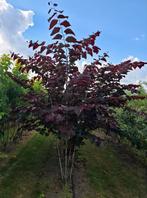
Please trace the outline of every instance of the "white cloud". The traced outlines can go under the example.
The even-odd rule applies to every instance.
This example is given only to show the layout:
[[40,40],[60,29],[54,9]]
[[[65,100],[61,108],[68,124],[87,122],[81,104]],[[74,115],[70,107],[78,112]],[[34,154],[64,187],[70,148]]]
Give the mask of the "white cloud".
[[136,41],[145,40],[145,34],[142,34],[138,36],[132,39]]
[[20,10],[15,8],[11,5],[6,2],[6,0],[0,0],[0,54],[7,53],[8,53],[11,51],[25,55],[29,55],[30,53],[30,51],[27,46],[26,40],[23,35],[23,34],[29,27],[33,26],[33,18],[34,12],[29,10],[29,11]]
[[[124,83],[136,83],[138,84],[140,82],[147,82],[147,65],[146,65],[140,69],[138,68],[134,70],[129,72],[127,76],[121,81]],[[129,57],[122,60],[122,61],[131,60],[132,62],[139,61],[140,61],[137,57],[129,56]]]
[[86,60],[82,61],[77,61],[76,64],[78,68],[80,73],[82,73],[84,70],[85,65],[91,64],[90,63],[90,62]]
[[134,39],[135,41],[139,41],[141,39],[139,37],[135,37]]
[[129,56],[121,61],[124,61],[131,60],[131,62],[135,62],[140,60],[136,57],[129,55],[131,56]]

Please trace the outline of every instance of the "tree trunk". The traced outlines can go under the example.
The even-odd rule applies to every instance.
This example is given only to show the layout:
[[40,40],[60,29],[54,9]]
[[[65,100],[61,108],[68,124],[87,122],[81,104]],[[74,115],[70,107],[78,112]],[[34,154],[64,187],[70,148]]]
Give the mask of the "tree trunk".
[[75,161],[75,151],[76,151],[74,143],[72,140],[73,139],[62,139],[58,142],[57,143],[57,151],[59,164],[61,179],[64,184],[68,184],[71,185],[72,178],[73,172]]

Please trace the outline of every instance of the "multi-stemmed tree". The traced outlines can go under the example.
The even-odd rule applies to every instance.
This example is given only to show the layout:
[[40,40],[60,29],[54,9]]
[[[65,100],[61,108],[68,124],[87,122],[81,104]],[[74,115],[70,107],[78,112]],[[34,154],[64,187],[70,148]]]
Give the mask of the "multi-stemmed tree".
[[[106,53],[99,55],[100,49],[96,44],[96,39],[100,34],[99,30],[86,38],[81,40],[77,39],[74,32],[71,28],[71,25],[68,20],[68,16],[64,15],[63,11],[57,9],[57,4],[49,3],[50,7],[49,13],[50,17],[48,18],[50,34],[53,41],[50,45],[45,42],[34,42],[30,41],[29,46],[31,48],[35,51],[33,56],[26,59],[17,54],[12,54],[13,59],[20,63],[20,71],[23,73],[31,73],[29,79],[25,80],[20,79],[8,71],[8,75],[18,83],[28,90],[24,97],[22,99],[26,102],[21,106],[17,107],[15,111],[18,111],[24,128],[28,130],[35,130],[43,134],[48,135],[53,132],[59,139],[57,146],[62,181],[67,182],[71,179],[73,172],[75,152],[76,147],[80,145],[84,138],[88,138],[97,144],[100,144],[101,140],[100,138],[93,135],[92,131],[99,128],[104,128],[107,134],[108,135],[120,133],[119,132],[116,121],[113,116],[114,107],[124,107],[128,99],[138,99],[137,93],[138,85],[130,84],[128,85],[120,83],[121,79],[130,71],[137,68],[142,68],[146,63],[141,61],[137,62],[132,62],[129,60],[116,65],[111,64],[106,61],[108,56]],[[91,56],[93,61],[89,64],[85,64],[83,72],[80,72],[76,62],[87,58]],[[41,88],[38,92],[34,91],[33,86],[35,82],[39,82],[41,84]],[[127,96],[127,91],[130,91],[134,94],[131,96]]]

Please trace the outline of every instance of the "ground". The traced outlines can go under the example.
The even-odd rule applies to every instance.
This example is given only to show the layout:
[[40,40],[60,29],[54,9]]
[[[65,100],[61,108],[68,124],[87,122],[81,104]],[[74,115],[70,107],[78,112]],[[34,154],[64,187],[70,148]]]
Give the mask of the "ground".
[[[101,147],[97,147],[86,140],[85,144],[79,150],[75,169],[74,186],[74,190],[75,198],[147,198],[147,170],[145,164],[128,152],[128,150],[118,146],[106,145]],[[38,134],[34,134],[27,138],[10,151],[6,153],[0,153],[0,198],[71,198],[72,196],[68,188],[69,187],[63,187],[60,181],[58,163],[55,145],[56,140],[54,136],[45,137]]]

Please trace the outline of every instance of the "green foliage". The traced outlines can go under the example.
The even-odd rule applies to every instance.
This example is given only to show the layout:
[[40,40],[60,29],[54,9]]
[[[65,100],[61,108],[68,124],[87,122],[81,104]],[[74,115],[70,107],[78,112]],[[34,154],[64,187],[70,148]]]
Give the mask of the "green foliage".
[[[120,136],[128,139],[135,147],[147,150],[147,118],[146,120],[147,114],[147,99],[142,99],[144,100],[132,100],[128,102],[127,106],[132,109],[136,111],[137,112],[130,111],[127,109],[120,108],[116,109],[116,115],[115,115],[120,128],[121,129]],[[144,88],[141,85],[140,91],[140,95],[142,96],[146,96],[147,94]]]
[[33,87],[34,91],[37,93],[44,92],[45,94],[46,91],[43,87],[41,80],[36,80],[35,82],[34,80]]
[[17,130],[19,126],[16,122],[15,119],[16,115],[11,115],[12,110],[15,110],[13,109],[22,103],[22,102],[20,98],[25,92],[25,90],[21,87],[8,76],[7,77],[7,72],[10,71],[17,76],[18,76],[22,79],[26,78],[26,75],[20,75],[19,68],[20,65],[16,63],[12,62],[11,57],[10,59],[9,55],[4,55],[0,57],[0,145],[2,148],[6,148],[8,144],[10,144],[14,140],[17,135]]
[[132,144],[138,148],[141,148],[147,150],[147,120],[143,117],[139,116],[135,116],[137,115],[126,110],[120,109],[118,109],[116,114],[117,120],[119,124],[121,131],[120,135],[123,137],[127,138]]
[[15,75],[19,75],[19,68],[17,64],[12,63],[11,58],[7,55],[2,55],[4,56],[0,57],[0,118],[1,120],[4,116],[8,116],[8,115],[12,109],[16,106],[21,102],[20,100],[20,96],[24,93],[24,89],[21,87],[15,82],[7,76],[6,72],[10,70],[12,70],[13,71]]
[[5,72],[6,71],[7,71],[9,67],[10,64],[11,66],[11,64],[10,60],[8,56],[5,55],[1,57],[0,60],[0,118],[1,120],[4,115],[8,113],[9,109],[8,99],[7,94],[7,88],[5,87],[8,87],[9,81],[7,77],[6,79]]
[[[128,102],[128,106],[138,111],[142,112],[147,113],[147,98],[143,100],[132,100]],[[147,93],[143,86],[141,86],[139,90],[140,96],[144,96],[147,97]]]
[[1,124],[0,135],[0,148],[4,150],[6,149],[8,145],[11,145],[9,144],[15,141],[13,140],[16,140],[18,136],[18,134],[19,124],[17,122],[13,122],[9,121],[7,122],[3,122],[3,124]]

